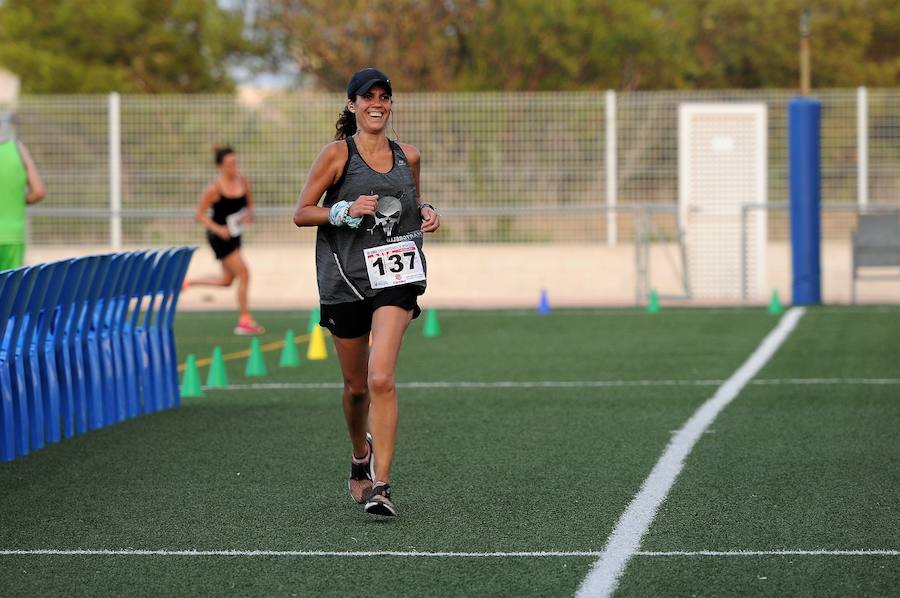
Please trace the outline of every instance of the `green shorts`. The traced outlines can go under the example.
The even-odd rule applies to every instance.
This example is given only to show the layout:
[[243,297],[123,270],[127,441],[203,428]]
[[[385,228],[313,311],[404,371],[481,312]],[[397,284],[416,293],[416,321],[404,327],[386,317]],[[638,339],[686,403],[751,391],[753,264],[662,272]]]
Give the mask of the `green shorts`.
[[24,257],[24,244],[20,243],[18,244],[0,244],[0,271],[18,268],[22,266]]

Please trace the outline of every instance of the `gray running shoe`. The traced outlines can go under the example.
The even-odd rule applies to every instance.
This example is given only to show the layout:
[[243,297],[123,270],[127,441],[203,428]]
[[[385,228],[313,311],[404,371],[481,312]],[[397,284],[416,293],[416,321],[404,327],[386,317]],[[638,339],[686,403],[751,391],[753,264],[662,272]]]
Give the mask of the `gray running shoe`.
[[397,510],[390,498],[391,492],[391,488],[389,484],[381,483],[374,485],[367,499],[365,506],[365,510],[367,513],[385,516],[397,516]]
[[374,453],[372,435],[367,433],[368,455],[367,459],[362,463],[351,462],[351,473],[348,482],[348,487],[351,495],[354,501],[361,504],[365,502],[367,496],[370,492],[372,488],[374,477]]

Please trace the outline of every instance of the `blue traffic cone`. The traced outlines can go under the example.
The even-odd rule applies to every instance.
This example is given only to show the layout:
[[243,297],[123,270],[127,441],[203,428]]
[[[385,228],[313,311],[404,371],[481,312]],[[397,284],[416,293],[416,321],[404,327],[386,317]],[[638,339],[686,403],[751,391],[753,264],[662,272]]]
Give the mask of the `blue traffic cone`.
[[552,311],[549,302],[548,295],[546,289],[542,289],[541,292],[538,305],[537,310],[539,314],[548,314]]

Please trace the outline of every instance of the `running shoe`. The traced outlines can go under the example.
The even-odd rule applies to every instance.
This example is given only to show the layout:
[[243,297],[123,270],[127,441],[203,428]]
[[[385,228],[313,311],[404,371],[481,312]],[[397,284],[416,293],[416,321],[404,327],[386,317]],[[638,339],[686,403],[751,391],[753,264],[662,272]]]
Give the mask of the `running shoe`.
[[382,482],[378,482],[373,486],[364,508],[367,513],[385,516],[396,516],[397,512],[396,508],[390,498],[391,490],[390,485]]
[[251,336],[263,334],[265,332],[265,328],[254,321],[252,320],[246,322],[239,322],[234,329],[234,334],[238,335]]
[[368,456],[363,462],[357,462],[354,458],[351,462],[351,473],[348,482],[348,486],[351,496],[355,502],[362,504],[371,490],[374,478],[374,453],[372,435],[367,433],[366,440],[368,447]]

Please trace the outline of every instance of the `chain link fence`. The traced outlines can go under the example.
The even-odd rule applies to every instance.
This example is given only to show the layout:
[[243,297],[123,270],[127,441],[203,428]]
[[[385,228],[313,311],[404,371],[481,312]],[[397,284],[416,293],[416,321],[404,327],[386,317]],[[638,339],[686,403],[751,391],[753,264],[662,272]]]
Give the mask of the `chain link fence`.
[[[678,216],[679,162],[679,106],[687,102],[765,103],[767,111],[767,206],[748,197],[744,215],[767,208],[770,272],[784,272],[779,256],[788,242],[787,212],[779,207],[788,200],[788,102],[795,93],[782,90],[746,91],[396,94],[390,136],[417,146],[422,154],[422,195],[444,213],[443,228],[428,241],[450,247],[474,244],[632,246],[636,298],[646,297],[662,267],[680,282],[670,289],[673,295],[691,295],[686,269],[683,225]],[[24,96],[18,101],[17,133],[29,148],[49,189],[48,199],[29,210],[29,246],[140,246],[203,242],[203,232],[192,216],[202,189],[216,176],[212,147],[226,143],[237,150],[240,167],[252,184],[258,209],[256,221],[244,240],[249,247],[311,244],[314,230],[294,228],[290,217],[308,170],[323,145],[333,138],[335,121],[345,101],[341,95],[242,92],[235,96]],[[859,210],[900,205],[900,89],[857,89],[817,90],[822,105],[821,160],[824,240],[849,240]],[[717,296],[748,298],[738,284]]]
[[[606,242],[612,237],[627,241],[632,225],[628,208],[607,219],[607,212],[620,205],[676,203],[678,182],[678,106],[686,101],[765,102],[769,109],[768,194],[771,202],[787,200],[787,104],[792,94],[786,91],[735,91],[731,92],[648,92],[615,94],[613,131],[607,131],[608,98],[602,93],[551,93],[399,94],[395,100],[392,135],[417,146],[423,154],[422,193],[449,216],[436,242]],[[95,243],[110,236],[111,175],[119,169],[122,225],[121,242],[127,245],[186,242],[200,237],[191,211],[204,186],[215,176],[211,147],[228,143],[237,149],[241,167],[252,183],[258,205],[265,209],[248,242],[277,244],[296,241],[299,234],[290,223],[290,214],[309,168],[323,144],[332,139],[336,117],[344,102],[340,96],[296,94],[250,95],[234,96],[123,96],[119,104],[120,131],[110,135],[110,98],[103,96],[25,96],[20,100],[17,121],[20,138],[28,145],[51,191],[46,203],[31,211],[31,244]],[[857,117],[860,99],[857,90],[822,90],[815,95],[822,101],[822,202],[856,203],[859,199],[861,168],[872,203],[896,203],[900,197],[900,90],[872,90],[866,95],[868,163],[861,166]],[[121,156],[116,165],[109,160],[115,143]],[[616,143],[614,154],[606,142],[610,133]],[[607,185],[607,171],[615,175],[615,185]]]

